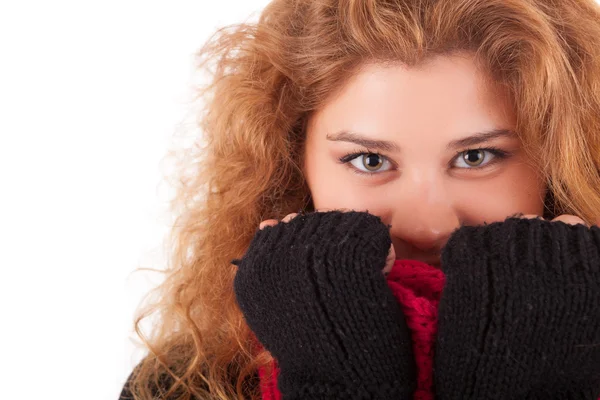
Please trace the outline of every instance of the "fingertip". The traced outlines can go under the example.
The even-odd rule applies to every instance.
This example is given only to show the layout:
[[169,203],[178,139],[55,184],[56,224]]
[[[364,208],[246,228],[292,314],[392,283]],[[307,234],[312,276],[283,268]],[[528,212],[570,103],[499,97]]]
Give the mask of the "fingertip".
[[576,216],[572,215],[562,215],[558,217],[557,217],[552,220],[552,222],[560,222],[558,221],[571,225],[576,225],[580,224],[582,225],[589,226],[587,223],[580,218]]
[[292,213],[287,215],[282,219],[282,222],[287,223],[289,222],[299,214],[296,213]]
[[278,221],[273,219],[269,219],[269,220],[262,221],[259,225],[259,230],[261,230],[267,226],[275,226],[278,222]]

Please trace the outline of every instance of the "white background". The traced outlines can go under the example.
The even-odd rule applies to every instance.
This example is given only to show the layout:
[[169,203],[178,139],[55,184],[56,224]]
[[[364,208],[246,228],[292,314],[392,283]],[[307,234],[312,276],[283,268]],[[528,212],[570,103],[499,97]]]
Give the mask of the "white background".
[[181,121],[189,111],[194,53],[217,27],[256,17],[268,0],[162,0],[43,1],[9,0],[0,2],[0,349],[0,399],[117,399],[124,380],[142,355],[133,343],[133,314],[144,294],[161,279],[156,274],[132,273],[138,267],[163,268],[161,245],[170,219],[165,210],[168,194],[161,162]]

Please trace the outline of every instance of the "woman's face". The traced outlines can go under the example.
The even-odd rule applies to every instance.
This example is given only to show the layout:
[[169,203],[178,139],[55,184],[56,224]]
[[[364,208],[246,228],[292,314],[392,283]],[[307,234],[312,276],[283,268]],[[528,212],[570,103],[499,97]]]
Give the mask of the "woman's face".
[[471,58],[453,56],[436,58],[417,68],[374,65],[365,66],[344,88],[310,119],[307,130],[304,164],[305,174],[316,210],[349,209],[369,212],[379,216],[388,224],[397,258],[421,260],[433,265],[439,265],[439,255],[450,234],[461,225],[475,225],[503,220],[517,213],[543,215],[545,184],[525,155],[520,142],[514,134],[515,120],[507,94],[499,88],[488,83]]

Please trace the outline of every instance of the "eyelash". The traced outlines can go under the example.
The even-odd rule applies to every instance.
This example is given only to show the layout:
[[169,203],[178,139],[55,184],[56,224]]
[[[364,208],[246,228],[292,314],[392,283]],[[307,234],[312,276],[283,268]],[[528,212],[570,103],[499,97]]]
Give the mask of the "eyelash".
[[[477,150],[491,153],[494,157],[492,160],[482,167],[458,168],[462,170],[477,170],[486,168],[502,160],[509,158],[511,154],[506,151],[492,146],[482,148],[477,148],[467,149],[456,153],[456,155],[449,164],[450,167],[456,160],[460,156],[468,152]],[[370,151],[369,150],[365,151],[359,150],[347,154],[339,158],[339,162],[347,166],[352,169],[352,171],[360,175],[372,177],[380,173],[381,172],[367,172],[359,170],[349,164],[350,162],[358,157],[371,154],[375,154],[387,160],[393,165],[396,165],[385,156],[379,153]]]

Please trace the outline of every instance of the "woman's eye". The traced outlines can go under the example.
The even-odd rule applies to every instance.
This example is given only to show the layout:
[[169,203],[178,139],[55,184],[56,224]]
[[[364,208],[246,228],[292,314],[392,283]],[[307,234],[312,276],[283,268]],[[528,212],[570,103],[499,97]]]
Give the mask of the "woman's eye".
[[363,153],[357,155],[349,161],[356,169],[362,172],[369,173],[374,173],[384,171],[390,169],[390,161],[383,156],[375,153]]
[[469,150],[459,153],[455,160],[454,167],[459,168],[476,168],[484,166],[491,162],[496,156],[492,151],[483,149],[472,149],[474,150]]

